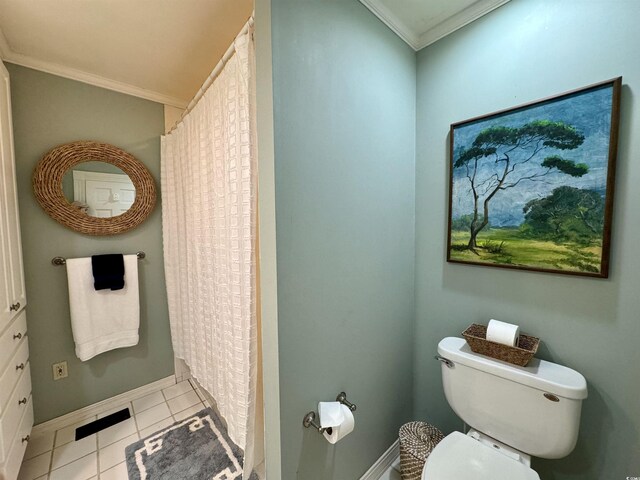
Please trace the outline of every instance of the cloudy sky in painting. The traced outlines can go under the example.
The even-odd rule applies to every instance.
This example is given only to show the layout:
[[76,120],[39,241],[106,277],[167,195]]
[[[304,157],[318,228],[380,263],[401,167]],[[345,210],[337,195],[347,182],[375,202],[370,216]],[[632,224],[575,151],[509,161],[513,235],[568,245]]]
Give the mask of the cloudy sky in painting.
[[[605,192],[610,129],[611,123],[612,86],[608,85],[599,89],[573,95],[560,101],[542,103],[534,107],[512,112],[456,127],[454,134],[454,157],[464,148],[468,148],[481,131],[491,126],[519,127],[534,120],[560,121],[575,127],[586,139],[578,149],[564,151],[545,147],[532,161],[518,166],[507,178],[507,183],[515,182],[520,177],[544,171],[540,164],[547,156],[559,155],[563,158],[588,165],[590,172],[582,177],[576,178],[560,173],[552,173],[544,177],[542,181],[523,180],[518,186],[498,192],[491,200],[489,206],[489,216],[492,226],[518,226],[524,221],[523,206],[530,200],[548,196],[554,188],[565,185],[598,191],[604,196]],[[473,203],[470,185],[464,168],[454,169],[452,214],[454,218],[473,212]],[[478,171],[476,184],[505,168],[503,163],[498,164],[498,170],[493,160],[485,157]]]

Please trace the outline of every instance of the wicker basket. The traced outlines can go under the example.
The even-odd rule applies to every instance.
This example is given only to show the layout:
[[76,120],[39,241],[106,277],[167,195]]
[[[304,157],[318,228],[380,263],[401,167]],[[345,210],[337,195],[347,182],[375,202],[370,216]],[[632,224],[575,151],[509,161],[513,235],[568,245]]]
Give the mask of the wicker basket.
[[487,327],[479,324],[471,324],[462,334],[473,352],[481,354],[516,365],[523,366],[527,365],[537,351],[540,342],[539,338],[523,334],[519,334],[518,347],[514,347],[493,342],[486,339],[486,333]]
[[409,422],[401,427],[399,431],[401,476],[403,480],[420,480],[426,459],[435,447],[444,437],[441,431],[433,426],[423,422]]

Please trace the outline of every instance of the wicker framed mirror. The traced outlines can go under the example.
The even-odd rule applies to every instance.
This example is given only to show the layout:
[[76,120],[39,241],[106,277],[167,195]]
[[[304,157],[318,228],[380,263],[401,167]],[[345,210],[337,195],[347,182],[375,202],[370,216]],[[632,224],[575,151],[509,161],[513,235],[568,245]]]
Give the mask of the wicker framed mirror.
[[[109,144],[91,141],[77,141],[56,147],[45,155],[37,165],[33,175],[33,186],[36,199],[48,215],[66,227],[83,234],[99,236],[116,235],[130,230],[141,224],[149,215],[155,206],[157,194],[154,179],[146,167],[132,155],[119,148]],[[68,199],[63,190],[63,178],[75,167],[89,162],[102,162],[116,167],[124,173],[121,177],[127,176],[133,192],[130,205],[126,210],[117,211],[113,216],[107,217],[89,213],[88,206]],[[119,194],[111,194],[109,200]]]

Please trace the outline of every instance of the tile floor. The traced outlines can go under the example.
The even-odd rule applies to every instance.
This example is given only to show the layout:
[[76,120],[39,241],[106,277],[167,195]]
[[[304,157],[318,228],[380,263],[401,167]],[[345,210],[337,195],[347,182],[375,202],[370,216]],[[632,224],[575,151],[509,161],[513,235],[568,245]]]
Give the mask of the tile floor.
[[[20,480],[128,480],[125,460],[125,450],[126,446],[192,414],[205,408],[204,397],[186,380],[168,388],[152,393],[86,419],[79,423],[66,426],[58,430],[31,437],[18,478]],[[129,408],[132,418],[78,441],[74,441],[76,428],[124,408]]]

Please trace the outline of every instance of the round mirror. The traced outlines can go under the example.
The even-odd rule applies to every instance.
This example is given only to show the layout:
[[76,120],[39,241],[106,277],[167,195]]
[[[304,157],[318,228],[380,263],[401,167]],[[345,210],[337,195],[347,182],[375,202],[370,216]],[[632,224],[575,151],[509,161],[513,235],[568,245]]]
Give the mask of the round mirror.
[[62,188],[64,195],[68,202],[87,215],[94,217],[109,218],[123,214],[131,208],[135,199],[135,187],[127,174],[119,168],[112,164],[98,161],[90,161],[78,164],[67,170],[63,177]]
[[143,164],[130,154],[112,145],[89,141],[78,141],[56,147],[41,159],[34,172],[33,185],[36,198],[47,214],[63,225],[76,231],[91,235],[112,235],[125,232],[137,226],[145,220],[154,208],[156,200],[155,184],[152,176]]

